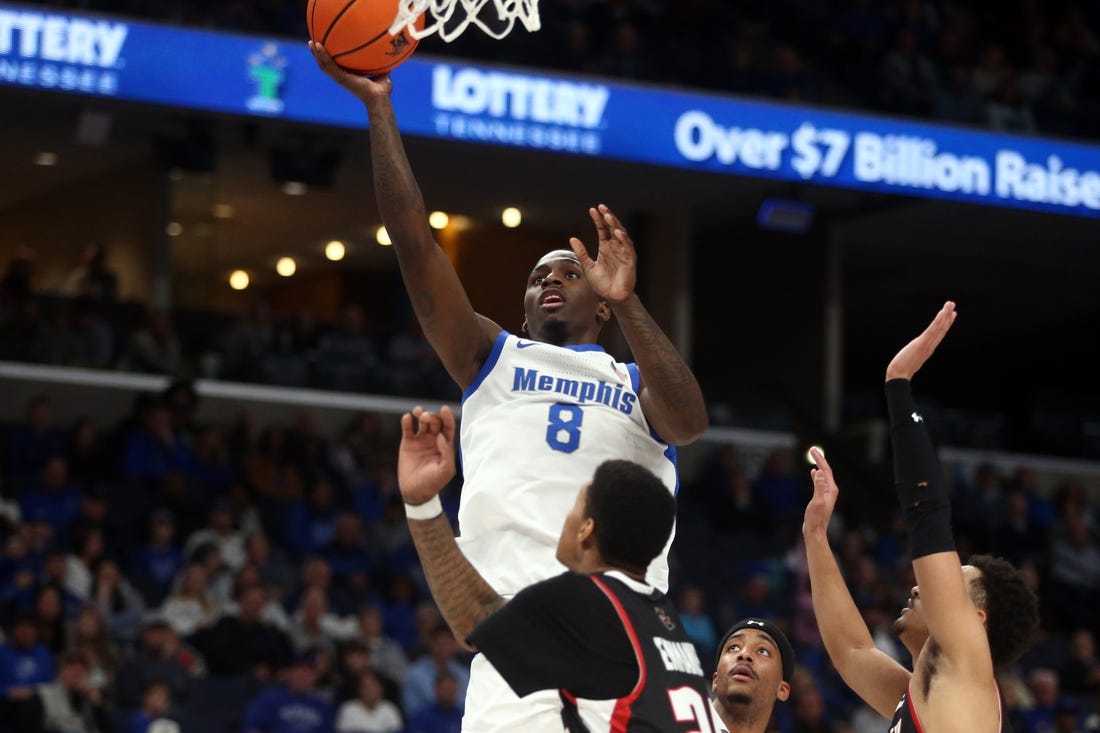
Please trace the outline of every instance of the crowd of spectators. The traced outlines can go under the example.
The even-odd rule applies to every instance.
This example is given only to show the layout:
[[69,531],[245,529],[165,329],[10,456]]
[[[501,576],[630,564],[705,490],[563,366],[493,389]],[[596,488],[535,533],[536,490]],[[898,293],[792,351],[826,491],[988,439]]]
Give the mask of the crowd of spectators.
[[[5,426],[1,433],[0,718],[30,732],[145,733],[167,718],[188,731],[282,731],[289,715],[300,733],[457,730],[470,660],[444,625],[426,591],[395,485],[396,429],[378,414],[358,414],[342,432],[325,435],[308,409],[289,424],[261,425],[246,415],[234,424],[196,422],[197,397],[182,381],[161,394],[141,395],[127,419],[114,426],[87,419],[59,426],[48,396],[31,399],[24,419]],[[799,527],[808,489],[785,449],[762,454],[715,443],[683,480],[671,589],[689,634],[709,666],[719,630],[745,614],[772,617],[790,629],[800,663],[790,704],[779,706],[773,728],[783,733],[880,731],[884,723],[861,707],[826,660],[813,616]],[[1030,654],[1000,678],[1017,733],[1100,730],[1100,663],[1096,651],[1100,563],[1095,506],[1078,483],[1041,493],[1035,473],[1024,467],[1009,477],[988,466],[954,475],[954,513],[961,553],[993,550],[1023,567],[1043,601],[1043,634]],[[902,523],[892,513],[870,514],[855,499],[838,507],[833,543],[853,594],[880,647],[905,663],[905,651],[891,636],[891,623],[913,584]],[[447,490],[444,506],[454,519],[458,486]]]
[[[812,103],[873,108],[907,116],[928,117],[1022,133],[1043,133],[1094,138],[1100,134],[1100,5],[1076,0],[1016,0],[1006,3],[983,0],[785,0],[730,2],[719,0],[557,0],[540,5],[542,30],[533,36],[520,29],[501,42],[472,30],[449,46],[430,36],[422,46],[431,52],[575,72]],[[47,4],[142,16],[179,24],[306,37],[303,0],[213,2],[128,0],[42,0]]]
[[33,253],[17,253],[0,278],[0,360],[125,371],[189,378],[208,378],[288,386],[451,399],[461,396],[410,313],[394,326],[369,319],[362,305],[347,304],[336,322],[322,323],[305,307],[288,318],[276,318],[268,301],[258,300],[241,316],[209,310],[177,310],[172,312],[118,299],[116,277],[106,263],[103,245],[91,245],[82,265],[66,278],[62,286],[47,290],[36,288]]

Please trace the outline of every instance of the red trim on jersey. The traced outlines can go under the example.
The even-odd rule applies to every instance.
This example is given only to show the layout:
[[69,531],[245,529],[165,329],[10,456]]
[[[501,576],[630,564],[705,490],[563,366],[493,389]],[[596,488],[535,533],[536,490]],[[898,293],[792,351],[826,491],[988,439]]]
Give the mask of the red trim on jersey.
[[574,705],[577,703],[577,698],[573,694],[566,690],[563,689],[559,691],[566,700]]
[[631,642],[639,669],[639,676],[637,684],[628,696],[621,698],[616,701],[611,720],[611,733],[625,733],[632,714],[631,706],[640,695],[645,686],[647,673],[644,656],[635,630],[617,596],[599,579],[594,576],[590,576],[591,580],[596,584],[607,597],[615,609]]
[[906,698],[909,712],[918,733],[924,733],[924,729],[919,719],[914,705],[910,687],[911,686],[907,685]]

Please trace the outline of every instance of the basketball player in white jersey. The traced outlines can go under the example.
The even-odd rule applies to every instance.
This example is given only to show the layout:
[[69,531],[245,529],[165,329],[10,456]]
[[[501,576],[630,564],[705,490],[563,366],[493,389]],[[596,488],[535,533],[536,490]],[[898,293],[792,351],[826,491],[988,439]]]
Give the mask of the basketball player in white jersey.
[[[365,103],[369,119],[375,192],[383,222],[392,239],[409,297],[425,334],[455,382],[464,390],[460,438],[464,485],[459,513],[460,544],[464,554],[497,592],[508,598],[532,583],[558,575],[565,569],[554,559],[558,531],[576,496],[576,489],[606,459],[627,459],[650,469],[674,493],[677,487],[674,447],[698,439],[707,426],[705,403],[695,377],[634,293],[636,266],[633,243],[621,223],[605,205],[589,210],[600,240],[596,259],[591,258],[581,240],[570,239],[571,250],[553,251],[538,261],[527,278],[522,334],[512,334],[475,312],[453,266],[434,240],[421,193],[409,165],[390,101],[391,83],[388,75],[365,79],[338,68],[318,44],[309,44],[323,71]],[[463,724],[464,733],[561,731],[559,699],[550,692],[519,699],[480,655],[474,659]],[[638,363],[621,364],[595,344],[602,327],[614,315]],[[667,585],[667,547],[649,568],[647,580],[664,592]]]

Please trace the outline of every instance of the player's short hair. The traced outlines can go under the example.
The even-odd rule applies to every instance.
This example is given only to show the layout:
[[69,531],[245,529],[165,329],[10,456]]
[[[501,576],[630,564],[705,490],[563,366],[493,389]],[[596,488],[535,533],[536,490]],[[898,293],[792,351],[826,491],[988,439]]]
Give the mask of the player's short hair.
[[636,463],[624,460],[607,460],[597,468],[587,492],[586,514],[594,520],[596,541],[604,561],[631,569],[644,571],[652,560],[661,552],[672,531],[676,512],[676,502],[668,488],[650,471]]
[[974,603],[986,613],[986,625],[992,661],[995,668],[1014,662],[1030,647],[1039,624],[1038,600],[1036,594],[1028,587],[1018,569],[1005,559],[988,555],[974,555],[969,558],[969,564],[980,570],[981,576],[971,583]]

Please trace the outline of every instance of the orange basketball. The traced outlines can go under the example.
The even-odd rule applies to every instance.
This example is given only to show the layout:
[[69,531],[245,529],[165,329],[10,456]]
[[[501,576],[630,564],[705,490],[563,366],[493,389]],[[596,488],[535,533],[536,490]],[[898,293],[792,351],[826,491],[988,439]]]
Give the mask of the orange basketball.
[[[396,18],[401,0],[309,0],[307,8],[307,23],[311,40],[321,43],[337,64],[347,70],[370,76],[383,74],[403,62],[413,53],[419,42],[405,28],[396,36],[389,34],[389,28]],[[421,14],[415,27],[422,29],[426,18]]]

